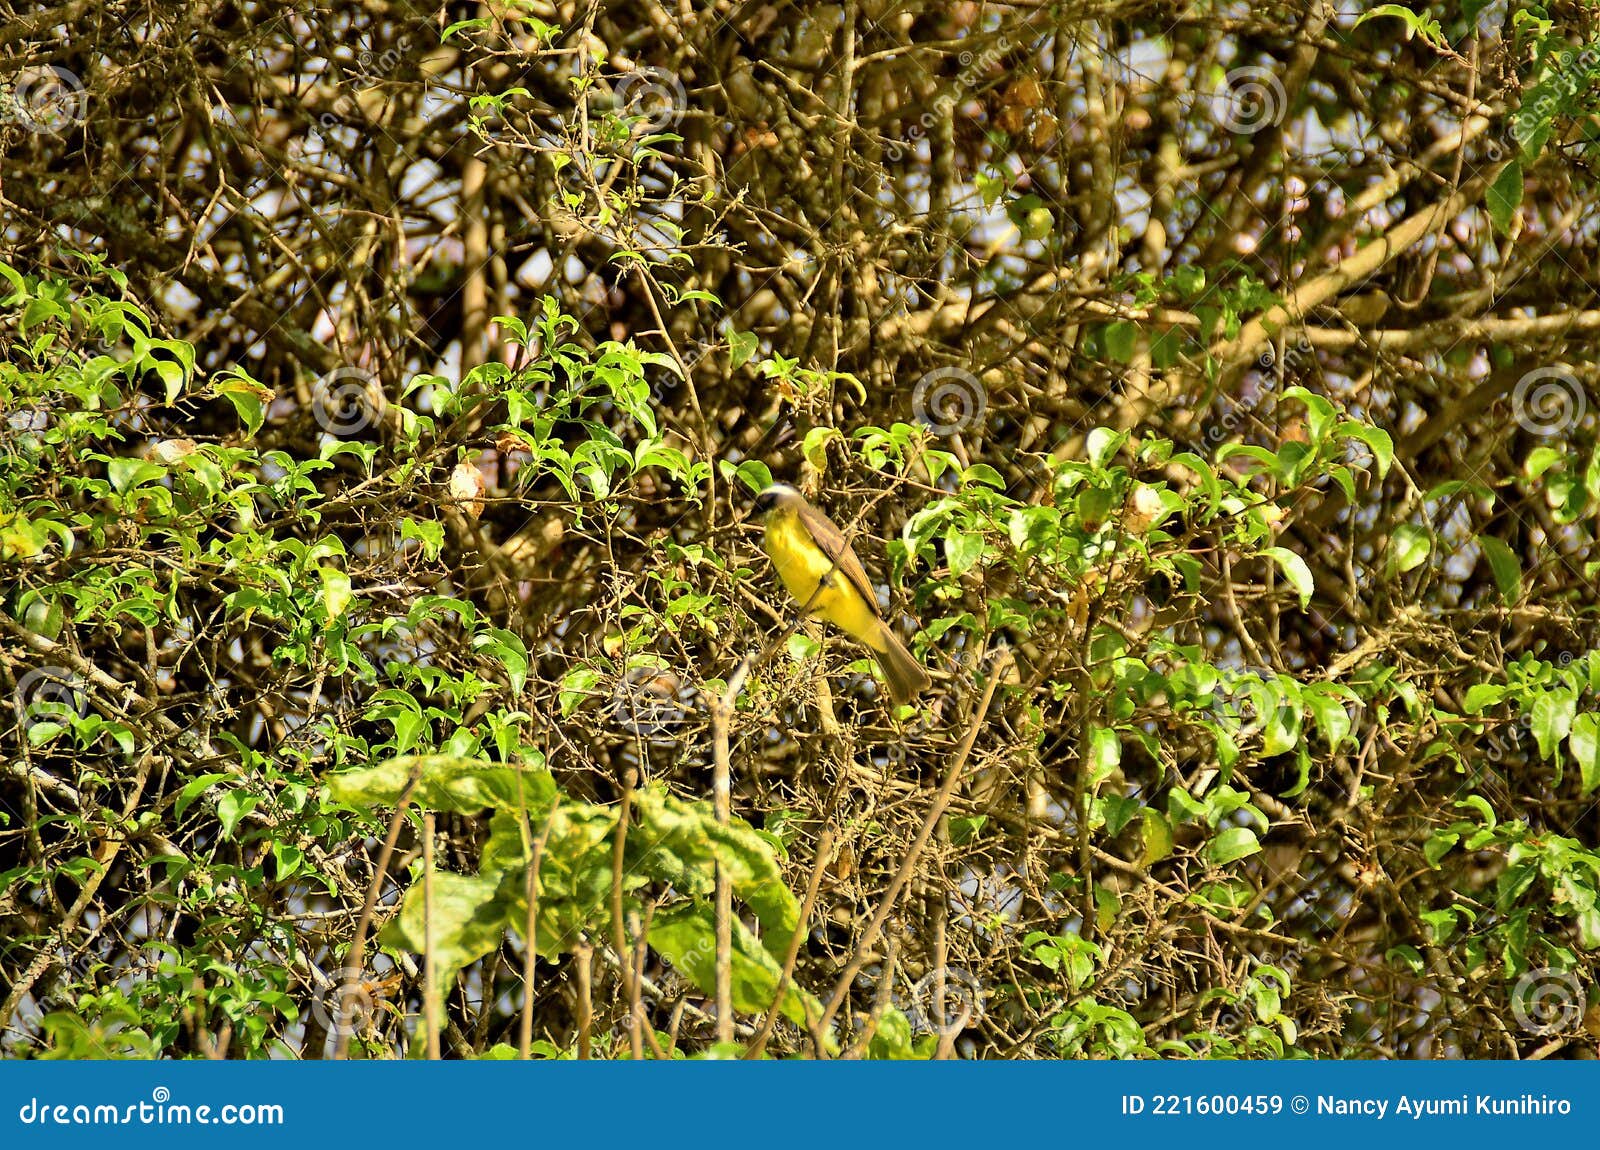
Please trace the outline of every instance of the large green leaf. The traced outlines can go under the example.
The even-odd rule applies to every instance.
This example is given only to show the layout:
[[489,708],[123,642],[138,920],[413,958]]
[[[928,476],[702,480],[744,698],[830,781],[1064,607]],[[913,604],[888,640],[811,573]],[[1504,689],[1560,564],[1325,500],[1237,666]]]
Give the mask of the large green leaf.
[[728,874],[733,893],[747,904],[762,924],[764,941],[776,953],[783,953],[799,921],[799,902],[783,882],[774,845],[740,818],[719,826],[708,803],[691,803],[675,798],[658,788],[647,789],[636,794],[637,825],[630,830],[626,845],[629,870],[669,884],[686,893],[710,893],[714,888],[714,866],[719,863]]
[[428,908],[424,885],[420,877],[408,890],[400,913],[386,925],[379,938],[384,945],[402,948],[422,955],[431,952],[434,965],[434,985],[442,1000],[449,993],[458,971],[497,948],[508,924],[509,905],[497,894],[495,882],[483,877],[436,871],[431,880],[431,918],[424,913]]
[[1221,832],[1205,845],[1201,853],[1206,862],[1219,866],[1253,855],[1262,849],[1254,831],[1246,827],[1230,827]]
[[363,805],[394,806],[415,773],[419,780],[410,800],[421,808],[473,815],[487,808],[512,811],[524,807],[543,818],[554,802],[555,784],[548,770],[521,768],[492,764],[483,760],[444,755],[401,756],[374,766],[344,771],[328,776],[327,791],[334,801]]
[[[548,823],[531,818],[525,825],[520,814],[503,810],[491,819],[491,832],[482,854],[479,872],[488,880],[497,881],[511,908],[510,924],[520,935],[526,931],[526,876],[528,855],[523,848],[541,833],[546,836],[538,870],[538,914],[536,924],[536,951],[549,959],[569,950],[585,936],[609,940],[612,932],[613,862],[613,837],[617,821],[617,810],[584,803],[563,801],[548,817]],[[626,869],[622,882],[625,895],[648,882],[646,877]]]
[[1408,572],[1419,566],[1427,559],[1433,544],[1432,533],[1426,528],[1412,524],[1401,524],[1395,530],[1391,538],[1388,565],[1391,576]]
[[1600,714],[1587,712],[1577,716],[1572,722],[1569,735],[1569,748],[1579,766],[1582,794],[1586,795],[1600,786]]
[[1493,536],[1480,535],[1478,540],[1498,590],[1507,605],[1514,605],[1520,596],[1521,566],[1516,553],[1503,541]]
[[1547,691],[1540,695],[1534,703],[1530,718],[1530,724],[1542,758],[1549,759],[1553,757],[1558,746],[1568,735],[1576,715],[1576,698],[1568,691]]
[[[708,903],[697,901],[658,912],[650,924],[649,943],[685,977],[707,995],[715,992],[716,956],[714,912]],[[783,968],[775,957],[756,940],[735,916],[732,924],[731,972],[733,1006],[742,1013],[761,1013],[770,1008],[776,997]],[[821,1016],[822,1008],[817,999],[790,982],[779,1005],[782,1015],[805,1028]]]

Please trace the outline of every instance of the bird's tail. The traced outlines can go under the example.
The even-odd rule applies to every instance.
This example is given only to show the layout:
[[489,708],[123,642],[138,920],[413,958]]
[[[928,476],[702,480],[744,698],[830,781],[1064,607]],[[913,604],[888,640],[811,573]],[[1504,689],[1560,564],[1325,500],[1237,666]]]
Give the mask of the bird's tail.
[[884,622],[880,621],[876,641],[872,646],[894,702],[898,705],[910,703],[931,684],[931,678]]

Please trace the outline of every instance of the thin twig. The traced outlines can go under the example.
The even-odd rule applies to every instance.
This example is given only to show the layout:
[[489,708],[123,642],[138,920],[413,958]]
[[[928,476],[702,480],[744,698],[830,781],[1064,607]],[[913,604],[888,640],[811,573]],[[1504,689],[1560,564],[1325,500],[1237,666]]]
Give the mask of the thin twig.
[[830,826],[824,826],[819,836],[815,858],[796,928],[789,942],[774,998],[756,1034],[744,1054],[745,1059],[752,1060],[761,1058],[781,1007],[788,990],[800,947],[809,932],[809,925],[819,891],[822,875],[831,858],[835,830]]
[[827,1030],[844,1001],[855,978],[865,964],[934,830],[951,800],[963,774],[973,746],[985,720],[994,695],[1012,657],[1006,650],[993,662],[983,696],[953,761],[915,838],[841,975],[814,1032],[818,1036]]
[[440,995],[436,983],[437,961],[434,951],[432,930],[434,909],[433,892],[435,812],[427,811],[424,816],[423,868],[424,922],[423,926],[424,944],[424,1012],[428,1061],[440,1060],[439,1038],[441,1011]]
[[611,899],[611,909],[613,944],[617,954],[625,959],[618,965],[626,1000],[630,1005],[628,1020],[631,1056],[636,1061],[641,1060],[643,1055],[638,1012],[635,1006],[638,994],[632,968],[626,957],[631,952],[627,942],[623,911],[623,888],[625,844],[630,819],[636,772],[630,768],[625,774],[613,849]]
[[336,1029],[334,1060],[347,1058],[353,1014],[353,989],[364,967],[364,952],[366,939],[378,902],[383,881],[403,824],[405,811],[416,788],[421,780],[421,764],[413,767],[411,774],[397,801],[384,842],[380,850],[351,945],[346,955],[338,991],[339,999],[338,1021]]

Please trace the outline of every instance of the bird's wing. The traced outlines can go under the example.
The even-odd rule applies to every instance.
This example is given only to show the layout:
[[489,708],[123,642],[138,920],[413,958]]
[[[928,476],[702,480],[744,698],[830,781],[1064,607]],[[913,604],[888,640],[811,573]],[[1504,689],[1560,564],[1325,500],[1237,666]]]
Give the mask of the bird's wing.
[[875,615],[880,615],[876,591],[857,557],[839,529],[820,512],[803,502],[799,510],[802,522],[820,548],[861,595]]

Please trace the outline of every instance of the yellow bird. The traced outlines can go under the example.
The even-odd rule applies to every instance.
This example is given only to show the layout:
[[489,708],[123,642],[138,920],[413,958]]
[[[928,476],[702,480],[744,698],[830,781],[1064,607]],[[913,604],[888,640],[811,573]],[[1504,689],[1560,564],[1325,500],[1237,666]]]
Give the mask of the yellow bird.
[[840,530],[790,486],[776,483],[762,491],[755,500],[754,513],[764,518],[764,547],[786,589],[808,613],[828,621],[868,648],[875,655],[896,705],[910,703],[932,680],[880,616],[874,587]]

